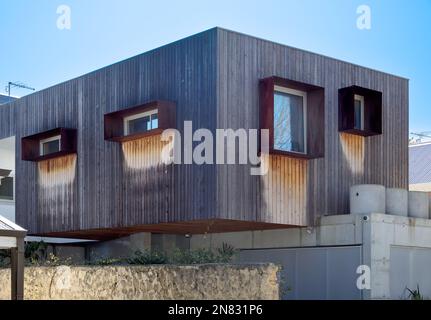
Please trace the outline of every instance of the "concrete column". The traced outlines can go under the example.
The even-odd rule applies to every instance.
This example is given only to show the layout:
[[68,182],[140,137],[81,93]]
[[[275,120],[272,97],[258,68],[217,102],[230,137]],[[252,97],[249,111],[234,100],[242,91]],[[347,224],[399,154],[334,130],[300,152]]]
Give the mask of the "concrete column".
[[371,288],[362,290],[361,293],[362,299],[367,300],[371,299],[371,292],[373,281],[372,283],[373,277],[371,269],[372,262],[371,255],[371,249],[372,245],[371,240],[371,222],[369,216],[365,216],[357,223],[358,227],[360,222],[361,235],[361,240],[362,244],[361,248],[362,252],[362,264],[370,268],[371,276]]
[[392,188],[386,188],[386,214],[401,216],[408,216],[408,192],[406,189]]
[[384,186],[380,185],[364,184],[366,185],[355,185],[350,188],[350,214],[360,214],[381,213],[385,213],[386,200],[385,199],[386,195]]
[[429,197],[427,192],[411,191],[409,191],[408,200],[408,215],[411,217],[418,218],[429,219]]
[[385,216],[383,215],[372,215],[370,223],[371,230],[370,239],[371,246],[370,247],[370,259],[371,281],[371,292],[370,299],[390,299],[390,252],[392,237],[393,235],[391,231],[393,227],[391,224],[388,224],[384,222]]

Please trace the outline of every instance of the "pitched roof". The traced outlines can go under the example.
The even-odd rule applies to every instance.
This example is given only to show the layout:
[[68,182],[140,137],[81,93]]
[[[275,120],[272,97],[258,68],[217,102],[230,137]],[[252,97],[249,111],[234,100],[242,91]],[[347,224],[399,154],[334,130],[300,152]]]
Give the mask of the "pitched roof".
[[422,144],[413,145],[409,146],[409,184],[427,183],[431,183],[431,143],[426,143]]
[[26,230],[19,226],[14,223],[6,218],[0,215],[0,231],[6,231],[21,232],[26,233]]

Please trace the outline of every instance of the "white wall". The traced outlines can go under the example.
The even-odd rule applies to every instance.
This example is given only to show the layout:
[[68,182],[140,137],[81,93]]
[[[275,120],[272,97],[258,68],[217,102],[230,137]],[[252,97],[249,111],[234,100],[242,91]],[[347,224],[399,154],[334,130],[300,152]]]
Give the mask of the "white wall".
[[6,201],[0,200],[0,215],[4,217],[13,222],[15,222],[15,203],[11,201]]
[[365,261],[371,268],[371,298],[376,299],[395,299],[406,298],[406,292],[405,288],[416,289],[416,285],[419,285],[421,291],[427,299],[431,298],[431,283],[428,270],[431,262],[431,219],[412,218],[380,214],[371,214],[369,222],[369,229],[364,232],[366,233],[364,247],[369,247],[370,258]]
[[15,154],[14,150],[12,150],[0,148],[0,168],[5,169],[15,170]]
[[[9,137],[11,138],[1,139],[0,142],[0,169],[8,169],[14,171],[15,169],[15,137]],[[1,215],[14,222],[15,222],[15,202],[13,201],[0,200],[0,215]]]

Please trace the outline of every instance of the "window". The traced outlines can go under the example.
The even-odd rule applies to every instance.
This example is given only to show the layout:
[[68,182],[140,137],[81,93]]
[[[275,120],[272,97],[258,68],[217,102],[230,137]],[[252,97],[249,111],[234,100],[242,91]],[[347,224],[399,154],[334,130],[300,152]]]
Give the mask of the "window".
[[140,139],[150,136],[161,134],[165,129],[175,128],[176,124],[176,106],[175,102],[164,100],[155,100],[146,103],[118,110],[104,115],[104,139],[109,141],[120,142],[120,143],[133,140]]
[[351,134],[363,136],[365,137],[382,134],[382,109],[383,103],[382,96],[382,92],[357,86],[349,86],[351,87],[339,88],[339,108],[338,112],[339,122],[339,131]]
[[269,135],[268,146],[268,153],[295,158],[308,159],[312,159],[324,157],[325,142],[324,125],[325,116],[324,105],[324,88],[313,85],[275,76],[260,79],[259,87],[260,121],[259,125],[261,130],[268,130]]
[[12,170],[0,169],[0,200],[8,200],[13,201],[14,199],[14,181],[13,177]]
[[77,154],[77,130],[69,128],[60,127],[21,138],[21,150],[22,160],[27,161],[32,161],[36,162],[59,157],[71,154]]
[[359,95],[354,94],[354,128],[360,130],[364,130],[364,97]]
[[282,151],[291,152],[306,153],[306,108],[307,94],[306,92],[275,86],[274,91],[274,149]]
[[58,152],[61,150],[61,136],[59,135],[57,136],[51,137],[40,141],[40,156],[43,156]]
[[158,113],[156,108],[155,110],[151,110],[146,112],[130,116],[124,118],[124,135],[131,135],[148,131],[158,128]]

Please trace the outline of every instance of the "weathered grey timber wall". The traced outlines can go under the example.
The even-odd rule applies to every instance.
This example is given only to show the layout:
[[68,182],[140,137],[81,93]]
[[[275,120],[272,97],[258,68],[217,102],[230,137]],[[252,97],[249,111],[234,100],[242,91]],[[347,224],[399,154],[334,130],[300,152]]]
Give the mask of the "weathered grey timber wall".
[[[323,87],[325,96],[325,158],[310,160],[293,160],[287,157],[271,156],[272,168],[267,176],[262,178],[249,175],[250,166],[217,166],[217,203],[222,213],[228,217],[255,217],[259,221],[275,221],[279,223],[306,222],[313,224],[316,218],[324,214],[349,214],[349,187],[355,184],[381,184],[389,187],[408,188],[408,80],[395,76],[317,54],[235,32],[221,29],[218,31],[217,62],[217,128],[259,128],[259,96],[258,85],[259,79],[275,76]],[[338,89],[354,85],[376,90],[383,92],[383,134],[366,138],[349,134],[343,134],[338,131]]]
[[[160,137],[145,139],[123,145],[103,140],[103,114],[158,99],[175,101],[176,105],[177,127],[182,130],[184,120],[191,120],[195,128],[215,129],[216,33],[214,29],[168,45],[24,97],[10,104],[0,107],[0,138],[16,135],[16,221],[34,234],[128,227],[165,222],[201,220],[215,217],[215,166],[180,165],[166,168],[159,161],[161,146]],[[77,128],[78,132],[78,153],[76,159],[50,160],[39,165],[21,160],[21,137],[51,129],[57,127]],[[130,160],[137,160],[138,167],[130,165]]]
[[[368,183],[400,188],[408,188],[408,81],[402,78],[272,42],[221,29],[215,28],[30,95],[4,106],[0,106],[0,138],[16,135],[17,151],[16,182],[16,202],[17,222],[34,234],[77,231],[74,237],[87,237],[90,230],[97,230],[99,236],[107,238],[140,231],[165,232],[152,224],[195,222],[203,226],[203,232],[213,232],[211,219],[229,219],[217,232],[234,231],[232,227],[239,221],[252,222],[244,228],[257,229],[255,221],[296,226],[313,225],[316,218],[324,214],[344,214],[349,212],[348,195],[350,185]],[[177,126],[181,131],[184,120],[192,120],[194,128],[206,128],[213,131],[217,128],[248,129],[259,128],[259,78],[278,76],[322,87],[325,91],[325,157],[312,160],[302,160],[279,156],[269,156],[270,170],[266,177],[250,176],[250,165],[186,165],[164,166],[156,159],[163,144],[153,138],[122,144],[104,141],[103,133],[103,114],[157,99],[171,100],[177,103]],[[338,90],[352,84],[383,92],[383,134],[365,138],[338,132]],[[56,127],[76,128],[78,132],[78,153],[76,157],[38,165],[21,160],[20,141],[22,137]],[[172,233],[192,233],[188,226],[181,227]]]

